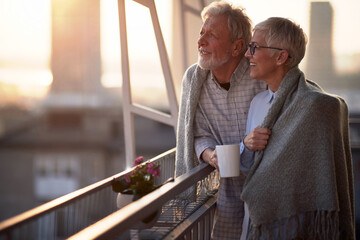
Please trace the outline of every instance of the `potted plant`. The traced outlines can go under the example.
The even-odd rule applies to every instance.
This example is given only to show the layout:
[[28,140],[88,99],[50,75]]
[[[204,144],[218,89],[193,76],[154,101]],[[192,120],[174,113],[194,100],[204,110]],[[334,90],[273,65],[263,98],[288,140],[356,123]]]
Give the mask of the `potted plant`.
[[[140,198],[158,188],[159,186],[155,185],[154,182],[155,177],[160,177],[160,167],[158,164],[148,161],[144,161],[144,159],[141,155],[140,157],[136,158],[134,162],[134,169],[130,172],[119,179],[115,180],[115,178],[112,183],[112,187],[113,191],[118,192],[117,201],[117,207],[121,208],[130,203]],[[160,216],[160,211],[158,210],[142,220],[140,224],[136,225],[135,228],[147,228],[151,226],[156,220]]]
[[155,163],[148,161],[145,162],[143,156],[136,158],[134,162],[134,169],[123,177],[117,180],[114,180],[112,184],[113,191],[123,194],[131,195],[133,197],[132,200],[136,200],[149,193],[156,189],[158,186],[154,185],[154,178],[160,176],[160,166]]

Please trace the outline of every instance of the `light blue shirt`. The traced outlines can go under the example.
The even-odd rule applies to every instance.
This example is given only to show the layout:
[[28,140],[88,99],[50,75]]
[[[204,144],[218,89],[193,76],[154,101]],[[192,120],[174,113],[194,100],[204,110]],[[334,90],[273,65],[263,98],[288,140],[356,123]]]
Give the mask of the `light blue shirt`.
[[260,126],[268,112],[268,111],[272,104],[274,99],[276,96],[276,92],[274,93],[269,89],[262,92],[261,92],[255,96],[250,105],[250,107],[247,120],[246,131],[246,135],[248,135],[252,130],[258,126]]
[[[276,92],[274,92],[269,89],[264,91],[257,94],[253,99],[250,105],[247,121],[246,130],[246,135],[248,135],[252,130],[258,126],[260,126],[264,119],[276,96]],[[254,155],[252,151],[248,150],[245,146],[242,141],[240,144],[241,160],[241,172],[247,173],[250,169],[253,163],[254,159]]]
[[[247,136],[252,130],[258,126],[260,126],[268,112],[276,96],[276,92],[274,93],[269,89],[264,91],[257,94],[253,99],[250,106],[247,122],[246,131]],[[254,153],[245,147],[242,141],[240,145],[241,156],[240,160],[241,164],[241,171],[246,174],[250,169],[254,161]],[[280,220],[281,224],[287,226],[284,231],[290,231],[293,236],[296,237],[296,229],[299,223],[297,221],[296,217],[290,217],[289,221],[284,220]],[[247,239],[247,234],[249,229],[249,225],[250,221],[247,204],[244,204],[245,209],[245,213],[243,227],[243,232],[240,239]],[[279,228],[275,227],[273,233],[276,239],[283,239],[279,236],[286,236],[286,233],[279,233]],[[302,222],[306,215],[307,214],[299,214],[300,225],[298,226],[302,227],[303,226]],[[259,239],[264,239],[261,235]]]

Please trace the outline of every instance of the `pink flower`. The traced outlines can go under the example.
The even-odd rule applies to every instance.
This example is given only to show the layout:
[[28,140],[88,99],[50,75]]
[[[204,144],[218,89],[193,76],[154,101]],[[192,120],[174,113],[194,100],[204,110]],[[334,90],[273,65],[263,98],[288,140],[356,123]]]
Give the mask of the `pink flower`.
[[135,159],[135,165],[141,164],[143,161],[143,156],[141,156]]
[[157,177],[160,176],[160,169],[154,169],[152,174]]
[[125,176],[125,181],[128,183],[132,182],[131,181],[128,175]]
[[133,171],[129,172],[123,177],[123,181],[121,181],[123,190],[120,191],[130,191],[135,194],[138,192],[142,194],[150,192],[154,189],[154,181],[153,177],[157,177],[160,176],[160,166],[156,163],[148,161],[144,161],[144,158],[141,156],[134,160],[134,164]]

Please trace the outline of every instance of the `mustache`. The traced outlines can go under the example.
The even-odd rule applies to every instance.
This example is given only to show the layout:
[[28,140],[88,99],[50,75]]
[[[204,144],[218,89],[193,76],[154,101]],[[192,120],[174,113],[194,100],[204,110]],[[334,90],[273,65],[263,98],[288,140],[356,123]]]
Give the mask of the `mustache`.
[[201,48],[198,48],[198,52],[205,52],[210,53],[212,52],[207,49],[203,47],[199,47]]

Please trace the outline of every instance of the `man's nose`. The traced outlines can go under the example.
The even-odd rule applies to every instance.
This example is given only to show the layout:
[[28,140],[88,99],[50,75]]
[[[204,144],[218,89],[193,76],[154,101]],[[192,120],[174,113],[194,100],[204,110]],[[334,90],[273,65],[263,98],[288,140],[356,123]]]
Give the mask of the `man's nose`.
[[201,35],[198,39],[198,46],[202,46],[206,44],[206,38],[204,33],[203,35]]

